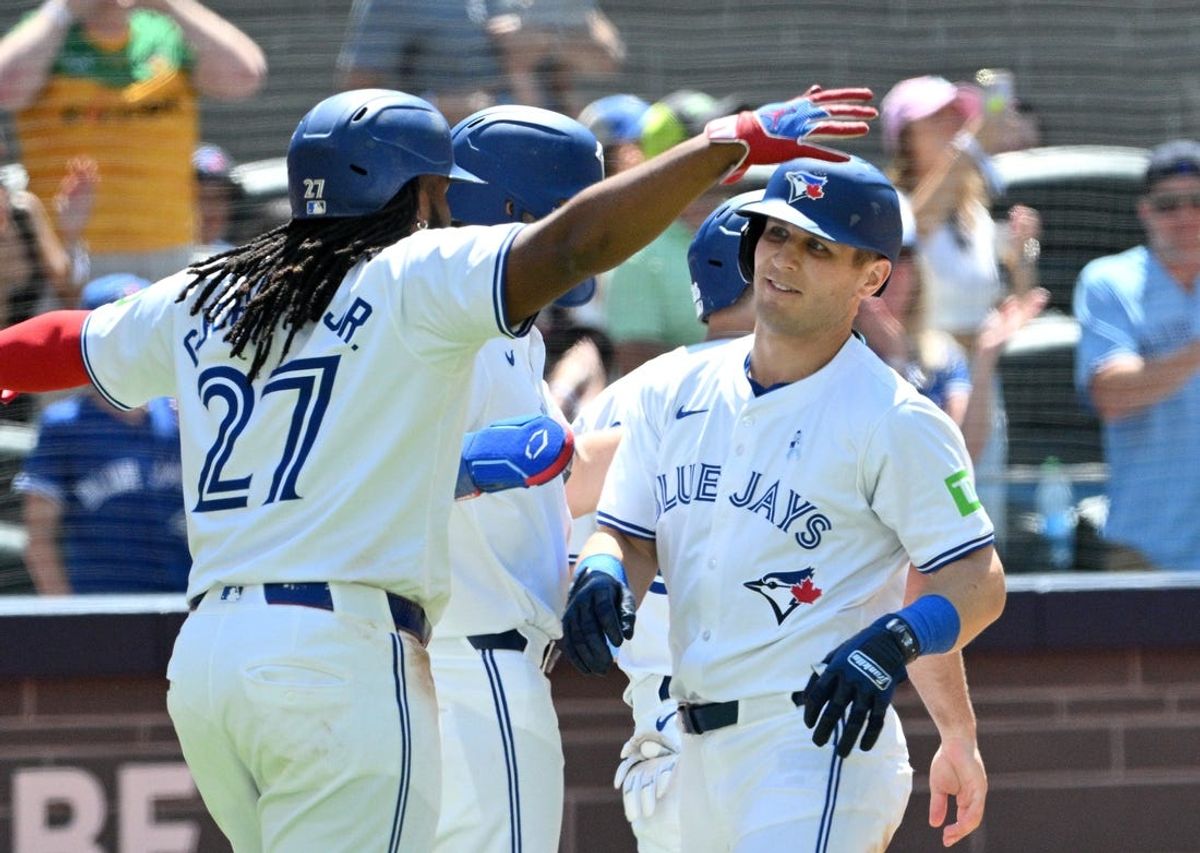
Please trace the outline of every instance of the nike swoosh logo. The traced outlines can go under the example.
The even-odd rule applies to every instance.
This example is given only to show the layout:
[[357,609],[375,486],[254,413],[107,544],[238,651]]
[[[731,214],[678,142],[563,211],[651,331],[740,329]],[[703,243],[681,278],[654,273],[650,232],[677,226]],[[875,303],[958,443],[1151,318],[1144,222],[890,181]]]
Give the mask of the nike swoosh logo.
[[657,731],[662,732],[665,728],[669,720],[676,715],[677,711],[672,711],[671,713],[657,719],[655,724]]
[[676,419],[682,419],[697,414],[703,413],[708,411],[707,407],[703,409],[688,410],[681,406],[677,410],[675,414]]
[[513,350],[508,350],[505,354],[506,359],[511,366],[515,366],[515,354]]

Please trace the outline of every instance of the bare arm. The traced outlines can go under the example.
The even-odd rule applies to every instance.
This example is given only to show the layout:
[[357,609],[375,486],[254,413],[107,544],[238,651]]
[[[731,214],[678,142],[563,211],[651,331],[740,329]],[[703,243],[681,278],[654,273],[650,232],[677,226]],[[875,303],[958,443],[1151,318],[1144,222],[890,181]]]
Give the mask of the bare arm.
[[609,554],[621,561],[625,569],[630,588],[639,604],[658,571],[657,560],[656,543],[650,540],[638,539],[611,528],[601,526],[588,540],[580,553],[577,565],[593,554]]
[[506,288],[507,320],[515,323],[535,313],[583,279],[617,266],[659,235],[687,205],[741,160],[746,151],[738,144],[713,143],[701,136],[687,141],[649,161],[584,190],[551,215],[523,229],[515,239],[507,261]]
[[960,620],[959,636],[951,651],[958,651],[998,618],[1003,610],[1006,594],[1003,567],[993,548],[989,546],[976,551],[929,574],[914,573],[909,577],[908,594],[911,601],[925,595],[939,595],[947,599],[954,605]]
[[1147,361],[1136,355],[1121,356],[1106,363],[1093,375],[1089,388],[1091,399],[1100,417],[1106,421],[1120,420],[1158,403],[1174,394],[1200,370],[1200,340],[1195,340],[1167,356]]
[[57,542],[62,512],[58,502],[41,494],[27,493],[24,499],[24,521],[28,536],[25,554],[26,565],[37,592],[44,595],[66,595],[72,592]]
[[71,13],[64,10],[63,14],[55,14],[43,6],[34,14],[11,29],[0,41],[0,109],[15,111],[28,106],[45,85],[51,67],[64,41],[71,24]]
[[247,98],[257,93],[265,83],[267,71],[266,59],[260,47],[248,36],[231,23],[196,0],[141,0],[141,5],[158,10],[172,17],[180,27],[195,55],[196,65],[193,80],[198,91],[204,96],[224,100],[238,100]]
[[571,475],[566,484],[566,496],[572,516],[576,518],[595,511],[598,505],[606,474],[621,440],[622,432],[620,426],[576,436],[575,453],[571,468]]
[[[938,730],[941,742],[931,764],[929,824],[934,827],[943,826],[948,815],[948,796],[954,796],[956,803],[955,821],[943,829],[943,844],[951,846],[976,829],[982,820],[987,794],[987,777],[977,742],[976,718],[969,696],[962,653],[958,651],[947,654],[923,656],[908,666],[908,675]],[[921,585],[919,573],[910,568],[906,605]]]
[[948,815],[950,795],[955,798],[956,812],[954,822],[943,827],[943,842],[948,848],[977,829],[983,818],[988,786],[986,772],[977,744],[975,715],[969,697],[961,651],[947,654],[921,657],[908,667],[908,674],[938,730],[941,741],[930,766],[930,794],[929,825],[935,827],[943,826]]
[[72,266],[70,257],[51,225],[45,209],[40,200],[31,193],[23,192],[13,200],[29,212],[36,241],[38,254],[47,279],[47,283],[64,305],[72,305],[74,298],[74,291],[72,287]]

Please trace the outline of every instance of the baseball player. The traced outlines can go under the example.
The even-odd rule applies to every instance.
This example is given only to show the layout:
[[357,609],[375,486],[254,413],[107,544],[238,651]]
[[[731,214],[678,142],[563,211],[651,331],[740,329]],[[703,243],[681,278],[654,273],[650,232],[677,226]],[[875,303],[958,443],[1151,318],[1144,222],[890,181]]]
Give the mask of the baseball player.
[[356,90],[327,97],[301,119],[288,150],[290,222],[247,243],[94,312],[53,312],[0,331],[0,388],[23,393],[92,384],[118,408],[168,394],[179,398],[184,485],[193,563],[187,592],[193,610],[180,631],[169,666],[168,706],[187,761],[208,808],[237,851],[428,851],[433,843],[441,795],[436,703],[425,645],[450,593],[447,532],[475,355],[488,338],[524,336],[535,312],[591,275],[618,264],[658,234],[689,201],[722,176],[808,152],[839,161],[846,156],[808,143],[809,135],[854,136],[867,131],[869,89],[822,92],[730,117],[622,178],[590,188],[538,223],[450,229],[446,193],[450,180],[479,180],[453,163],[450,130],[443,117],[424,100],[390,90]]
[[660,571],[670,595],[671,694],[685,735],[675,775],[681,790],[682,848],[689,851],[884,850],[903,815],[912,783],[906,747],[890,698],[913,660],[960,649],[999,614],[1004,598],[1002,567],[992,550],[993,528],[972,490],[970,461],[954,424],[850,334],[857,304],[884,286],[900,247],[901,226],[896,192],[877,169],[854,157],[838,165],[800,158],[777,168],[762,199],[739,208],[750,219],[739,240],[739,267],[754,288],[755,336],[686,356],[674,375],[644,384],[637,397],[644,417],[630,421],[606,481],[597,518],[602,526],[583,549],[564,621],[564,648],[581,671],[604,672],[612,662],[611,648],[634,635],[634,593],[643,594]]
[[[558,850],[563,802],[563,756],[557,718],[541,663],[549,644],[561,635],[561,615],[567,591],[566,529],[570,522],[561,478],[537,489],[509,491],[456,505],[450,517],[451,598],[429,647],[438,703],[442,752],[442,805],[434,851],[472,853]],[[466,118],[452,129],[454,160],[486,183],[453,185],[447,195],[453,220],[474,226],[538,220],[604,175],[596,137],[576,120],[534,106],[489,107]],[[492,339],[479,350],[470,387],[467,424],[470,430],[530,411],[557,411],[542,382],[546,350],[536,327],[523,339]],[[595,283],[589,279],[566,296],[576,304],[590,297]]]
[[[679,786],[670,784],[681,742],[674,701],[669,695],[671,664],[667,643],[668,615],[666,588],[660,575],[656,577],[638,607],[635,637],[620,647],[616,660],[630,680],[623,697],[632,709],[634,733],[621,750],[621,759],[613,784],[622,794],[625,813],[635,835],[640,853],[666,853],[680,850]],[[737,254],[740,231],[746,220],[738,210],[739,205],[763,198],[761,189],[735,196],[718,206],[703,222],[692,241],[688,257],[697,316],[706,326],[706,342],[673,350],[647,362],[609,386],[585,406],[571,426],[578,437],[626,424],[638,417],[637,398],[641,386],[667,379],[681,368],[688,355],[748,334],[755,322],[750,290],[737,271]],[[573,552],[577,552],[596,527],[593,514],[575,520],[572,531]]]

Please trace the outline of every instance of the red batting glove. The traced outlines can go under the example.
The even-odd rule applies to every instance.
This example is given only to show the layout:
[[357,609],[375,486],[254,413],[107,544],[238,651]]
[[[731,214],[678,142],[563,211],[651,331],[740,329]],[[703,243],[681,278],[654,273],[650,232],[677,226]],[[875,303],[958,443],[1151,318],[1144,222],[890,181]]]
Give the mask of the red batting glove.
[[750,166],[779,163],[799,157],[808,157],[834,162],[844,162],[850,158],[840,151],[804,142],[808,137],[819,136],[847,138],[865,135],[870,130],[866,120],[876,118],[877,110],[865,103],[874,96],[868,88],[824,90],[814,85],[803,95],[790,101],[769,104],[752,111],[747,111],[713,120],[706,127],[705,134],[711,141],[738,143],[745,147],[747,153],[722,182],[729,185],[740,179]]

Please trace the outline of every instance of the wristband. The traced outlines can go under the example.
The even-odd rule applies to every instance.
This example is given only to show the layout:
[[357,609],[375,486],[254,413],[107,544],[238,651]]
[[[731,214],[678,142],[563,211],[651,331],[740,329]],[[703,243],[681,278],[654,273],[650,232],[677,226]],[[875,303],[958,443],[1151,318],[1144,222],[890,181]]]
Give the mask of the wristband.
[[624,586],[628,587],[627,577],[621,561],[611,554],[597,553],[588,556],[578,563],[576,573],[578,575],[586,571],[595,571],[609,576],[615,579]]
[[957,642],[961,627],[960,617],[954,605],[944,596],[936,595],[927,595],[921,597],[895,614],[909,626],[919,645],[918,654],[937,654],[949,652]]
[[47,0],[41,7],[40,11],[47,15],[57,27],[64,28],[69,27],[73,21],[74,17],[65,0]]

